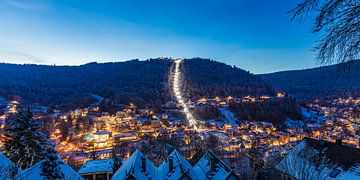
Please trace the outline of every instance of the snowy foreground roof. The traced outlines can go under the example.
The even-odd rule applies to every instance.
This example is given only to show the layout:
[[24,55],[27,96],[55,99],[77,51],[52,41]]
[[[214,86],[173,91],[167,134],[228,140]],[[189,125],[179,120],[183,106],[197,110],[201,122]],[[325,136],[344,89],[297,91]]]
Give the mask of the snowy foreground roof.
[[[116,172],[112,177],[113,180],[121,180],[131,178],[146,180],[147,179],[158,180],[162,180],[167,179],[167,180],[190,179],[198,180],[215,179],[213,180],[222,179],[239,179],[231,169],[226,166],[223,162],[210,152],[204,155],[204,157],[193,168],[191,165],[178,151],[174,150],[164,161],[159,167],[155,167],[155,166],[149,159],[145,157],[141,151],[137,150],[126,160],[124,161],[122,165]],[[211,169],[210,163],[216,162],[215,169]],[[209,161],[215,159],[215,161],[211,162]],[[214,157],[212,159],[208,157]]]
[[[137,150],[136,150],[127,160],[123,162],[122,166],[118,169],[112,177],[112,179],[117,180],[121,180],[129,178],[142,179],[157,179],[156,176],[156,168],[154,164],[149,159],[145,157],[141,151]],[[146,164],[141,164],[144,162]]]
[[180,179],[183,177],[187,177],[191,179],[197,179],[199,178],[196,171],[195,171],[191,165],[178,151],[174,150],[164,161],[157,169],[158,180],[159,179],[167,179],[171,180],[173,179],[175,180]]
[[204,155],[194,167],[197,172],[201,175],[206,177],[201,177],[201,179],[207,179],[205,178],[212,179],[239,179],[231,169],[213,153],[210,151]]
[[14,163],[9,159],[2,153],[0,153],[0,179],[10,179],[12,174],[14,173],[16,174],[15,170],[16,171],[21,171],[21,169]]
[[[15,179],[25,180],[32,179],[44,179],[43,175],[42,177],[41,174],[42,170],[41,166],[44,161],[44,159],[36,164],[21,172],[17,175],[16,175]],[[77,173],[68,165],[65,163],[60,159],[59,158],[58,163],[60,167],[60,171],[64,173],[64,179],[75,180],[82,180],[83,178]]]
[[280,171],[293,177],[297,179],[341,179],[345,180],[352,179],[350,180],[360,179],[360,149],[349,147],[336,143],[321,140],[317,140],[309,138],[305,138],[275,167]]
[[112,158],[108,159],[98,160],[90,160],[85,163],[80,169],[78,173],[80,174],[84,174],[98,172],[104,172],[104,173],[108,172],[112,172],[113,170],[114,159]]

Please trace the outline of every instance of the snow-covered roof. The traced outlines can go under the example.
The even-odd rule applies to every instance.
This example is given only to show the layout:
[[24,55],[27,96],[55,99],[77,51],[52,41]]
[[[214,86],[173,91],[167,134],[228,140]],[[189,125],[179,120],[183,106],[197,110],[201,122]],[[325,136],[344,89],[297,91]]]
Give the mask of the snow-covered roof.
[[103,132],[96,132],[92,134],[99,135],[104,135],[111,134],[111,132],[105,131]]
[[[157,179],[156,176],[156,168],[154,164],[149,159],[145,157],[141,151],[137,150],[126,160],[124,161],[123,162],[122,166],[118,169],[112,177],[113,180],[120,180],[127,179],[127,177],[133,177],[136,179],[144,179],[142,180],[151,179]],[[146,167],[146,171],[143,171],[142,164],[142,158],[146,158],[145,161]]]
[[[163,179],[172,180],[176,180],[184,178],[197,180],[204,179],[226,179],[235,180],[239,179],[233,171],[222,161],[217,157],[213,153],[209,152],[202,157],[202,158],[194,168],[176,149],[169,155],[166,158],[163,162],[159,167],[155,167],[152,161],[147,158],[140,150],[136,150],[128,159],[123,161],[123,163],[119,169],[115,173],[112,177],[113,180],[121,180],[129,178],[142,179],[165,180]],[[84,174],[84,172],[90,172],[85,170],[84,166],[89,166],[86,164],[90,163],[89,168],[93,173],[95,169],[98,173],[102,167],[102,163],[98,161],[88,161],[79,172],[79,173]],[[210,162],[211,157],[216,159],[216,170],[214,171],[211,169]],[[143,164],[145,161],[146,171],[143,170]],[[171,166],[171,161],[172,163],[172,169]]]
[[[15,179],[23,180],[32,179],[44,179],[43,175],[42,177],[41,174],[42,170],[41,166],[44,161],[45,160],[43,160],[39,162],[25,170],[24,170],[17,175],[16,175]],[[59,158],[58,163],[60,167],[60,171],[64,173],[64,179],[78,180],[82,180],[83,178],[68,165],[60,159]]]
[[114,159],[112,158],[108,159],[96,160],[90,160],[83,164],[83,165],[78,172],[79,174],[83,174],[99,172],[111,172],[113,171],[113,167]]
[[[199,177],[198,177],[197,173],[192,166],[178,151],[174,150],[164,161],[157,169],[157,179],[161,179],[176,180],[181,179],[181,177],[189,177],[192,179],[203,179]],[[172,159],[173,166],[171,171],[170,169],[170,159]]]
[[0,153],[0,179],[10,179],[13,169],[13,168],[17,168],[15,170],[21,171],[21,169],[14,163],[9,159],[2,153]]
[[349,147],[336,143],[326,141],[322,140],[317,140],[309,138],[304,138],[280,163],[276,165],[276,168],[284,173],[289,175],[297,179],[360,179],[360,149]]
[[133,136],[138,134],[138,132],[130,132],[126,133],[123,133],[115,134],[114,137],[124,137]]
[[[209,151],[202,157],[194,167],[197,172],[202,179],[206,179],[205,178],[217,180],[225,179],[229,178],[238,179],[238,178],[232,170],[222,161],[215,155],[210,151]],[[215,163],[215,170],[212,170],[211,163]]]

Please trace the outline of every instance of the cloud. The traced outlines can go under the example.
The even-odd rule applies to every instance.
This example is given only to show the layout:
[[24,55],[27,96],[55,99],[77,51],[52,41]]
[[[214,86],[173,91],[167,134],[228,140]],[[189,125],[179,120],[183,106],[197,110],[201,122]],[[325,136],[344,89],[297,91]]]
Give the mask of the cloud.
[[50,6],[45,3],[50,1],[32,0],[0,0],[0,2],[3,2],[11,6],[21,9],[25,10],[40,11],[47,11],[51,9]]
[[45,62],[43,59],[33,55],[26,53],[16,51],[12,50],[4,49],[0,49],[0,60],[9,63],[30,63],[41,64]]

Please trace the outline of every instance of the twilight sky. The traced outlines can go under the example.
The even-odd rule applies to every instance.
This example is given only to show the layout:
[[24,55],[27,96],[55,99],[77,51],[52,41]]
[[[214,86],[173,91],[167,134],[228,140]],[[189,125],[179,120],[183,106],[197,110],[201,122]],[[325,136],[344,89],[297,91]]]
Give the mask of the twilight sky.
[[309,33],[311,24],[307,22],[290,22],[290,15],[285,12],[295,7],[300,0],[158,0],[109,0],[105,1],[83,0],[0,0],[0,62],[13,63],[26,63],[68,65],[77,65],[95,61],[99,62],[120,61],[138,58],[143,59],[158,57],[200,57],[209,58],[242,68],[254,73],[264,73],[282,70],[300,69],[317,66],[313,54],[310,50],[317,38],[314,34]]

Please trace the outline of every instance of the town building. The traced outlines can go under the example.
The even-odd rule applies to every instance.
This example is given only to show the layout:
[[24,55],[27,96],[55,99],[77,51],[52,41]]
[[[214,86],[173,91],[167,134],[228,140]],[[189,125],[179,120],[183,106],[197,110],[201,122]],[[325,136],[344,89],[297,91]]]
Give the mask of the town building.
[[85,180],[110,180],[113,173],[113,169],[114,159],[112,158],[108,159],[96,160],[90,160],[85,163],[80,169],[78,172]]
[[111,180],[137,179],[141,179],[143,180],[152,179],[157,179],[156,168],[152,161],[149,160],[141,151],[137,150],[126,160],[123,163],[121,167],[116,171]]
[[177,150],[173,150],[173,151],[164,161],[157,169],[157,178],[160,179],[176,180],[183,179],[197,179],[201,178],[197,175],[197,173],[191,165]]
[[222,179],[231,180],[239,180],[238,176],[234,173],[230,167],[229,167],[213,153],[209,151],[198,161],[194,168],[198,173],[197,174],[201,175],[201,179],[218,180]]
[[222,161],[215,155],[211,152],[206,153],[194,167],[176,150],[173,150],[164,160],[157,168],[141,151],[137,150],[126,160],[124,161],[122,165],[116,172],[113,176],[112,180],[134,179],[163,180],[208,180],[224,180],[222,179],[231,180],[235,180],[240,179],[231,168],[230,168]]
[[93,133],[94,143],[94,148],[97,150],[103,150],[111,147],[112,146],[112,142],[110,141],[111,139],[111,132],[95,132],[97,133]]

